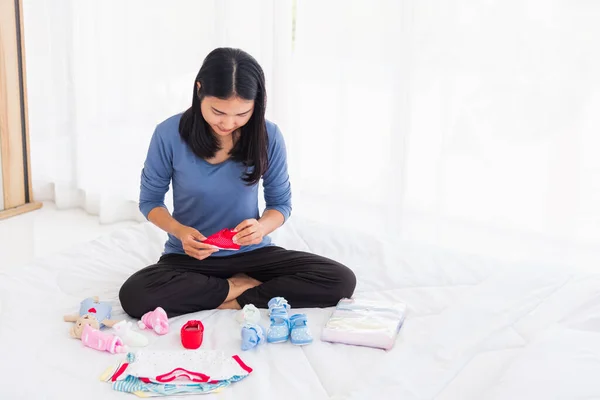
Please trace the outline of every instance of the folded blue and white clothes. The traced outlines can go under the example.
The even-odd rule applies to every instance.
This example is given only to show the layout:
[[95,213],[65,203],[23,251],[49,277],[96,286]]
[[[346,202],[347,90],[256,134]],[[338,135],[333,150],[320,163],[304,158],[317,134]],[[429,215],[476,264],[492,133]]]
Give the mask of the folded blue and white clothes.
[[396,302],[354,299],[342,299],[338,303],[333,313],[327,322],[321,334],[321,340],[329,342],[340,343],[386,349],[392,349],[398,333],[404,321],[407,308],[405,304]]

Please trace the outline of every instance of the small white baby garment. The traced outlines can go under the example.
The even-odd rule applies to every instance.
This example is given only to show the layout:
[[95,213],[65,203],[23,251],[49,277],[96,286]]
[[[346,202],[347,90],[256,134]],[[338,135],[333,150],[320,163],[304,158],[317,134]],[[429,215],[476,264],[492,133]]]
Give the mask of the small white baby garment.
[[246,376],[253,371],[236,355],[227,357],[223,351],[204,351],[200,350],[194,351],[185,350],[169,351],[149,351],[141,350],[133,354],[133,359],[120,376],[116,376],[116,380],[124,379],[128,376],[136,377],[154,383],[179,383],[184,382],[195,383],[237,380]]

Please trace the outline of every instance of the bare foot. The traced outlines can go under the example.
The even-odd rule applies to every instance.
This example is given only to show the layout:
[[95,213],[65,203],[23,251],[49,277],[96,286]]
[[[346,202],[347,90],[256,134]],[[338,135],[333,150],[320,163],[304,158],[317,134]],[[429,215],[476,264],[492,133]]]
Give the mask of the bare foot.
[[238,300],[232,300],[224,303],[217,307],[217,309],[230,309],[239,310],[242,308],[241,307],[237,301]]
[[263,283],[245,274],[237,274],[228,279],[231,284],[236,287],[244,288],[246,290],[260,285]]
[[[244,292],[249,289],[258,286],[263,283],[244,274],[237,274],[226,280],[228,281],[229,287],[229,291],[227,296],[223,303],[219,308],[223,307],[228,303],[236,299]],[[239,305],[236,300],[237,307],[239,310]]]

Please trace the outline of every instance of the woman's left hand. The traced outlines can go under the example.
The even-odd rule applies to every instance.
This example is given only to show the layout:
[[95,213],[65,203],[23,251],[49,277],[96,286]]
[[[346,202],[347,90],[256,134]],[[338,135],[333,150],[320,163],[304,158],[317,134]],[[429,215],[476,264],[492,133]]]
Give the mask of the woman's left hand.
[[264,235],[264,231],[263,227],[260,222],[255,219],[248,219],[241,222],[234,230],[238,232],[233,238],[234,243],[244,246],[255,244],[259,244],[262,242]]

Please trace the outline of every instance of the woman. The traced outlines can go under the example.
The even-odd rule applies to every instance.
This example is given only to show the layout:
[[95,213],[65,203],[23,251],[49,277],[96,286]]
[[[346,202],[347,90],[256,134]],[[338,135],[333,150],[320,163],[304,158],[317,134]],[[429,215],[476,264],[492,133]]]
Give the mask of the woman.
[[[209,309],[239,309],[248,303],[264,309],[272,297],[283,296],[294,308],[334,306],[341,298],[353,295],[357,278],[350,269],[332,260],[308,253],[287,250],[273,245],[268,235],[282,225],[291,213],[291,190],[287,171],[286,150],[283,137],[278,127],[265,119],[266,94],[263,71],[254,58],[240,50],[220,47],[207,56],[195,80],[191,108],[159,124],[152,137],[141,178],[140,209],[149,221],[168,233],[165,249],[158,262],[135,273],[123,285],[119,294],[122,307],[131,316],[137,318],[161,305],[169,317]],[[239,251],[219,250],[203,242],[207,237],[225,228],[236,230],[233,241],[241,246]],[[164,206],[164,196],[172,182],[174,205],[172,216]],[[266,207],[261,217],[258,208],[258,183],[262,177]]]

